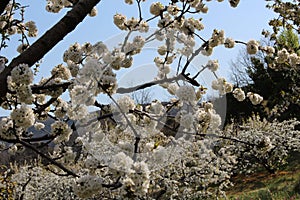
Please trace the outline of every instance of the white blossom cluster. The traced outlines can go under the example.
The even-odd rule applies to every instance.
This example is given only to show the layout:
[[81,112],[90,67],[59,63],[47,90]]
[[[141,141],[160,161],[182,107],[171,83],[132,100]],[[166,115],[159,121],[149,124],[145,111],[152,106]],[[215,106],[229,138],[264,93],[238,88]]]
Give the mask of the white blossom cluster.
[[98,80],[98,77],[101,77],[103,75],[103,71],[102,70],[103,66],[99,63],[97,59],[89,59],[79,71],[78,75],[79,77],[79,81],[83,83],[87,82],[92,79]]
[[58,13],[59,11],[65,7],[68,7],[72,6],[72,2],[67,0],[47,0],[46,10],[49,12]]
[[[263,101],[263,97],[258,94],[251,92],[249,92],[248,91],[247,96],[253,105],[257,105],[261,103]],[[232,93],[235,98],[239,101],[244,101],[246,98],[245,92],[240,88],[235,88]]]
[[214,90],[218,90],[220,95],[225,95],[223,94],[229,93],[233,91],[233,85],[225,80],[224,78],[218,78],[217,80],[213,80],[212,83],[212,87]]
[[[179,126],[183,128],[183,130],[190,131],[188,132],[194,131],[197,133],[203,133],[207,132],[208,129],[213,130],[217,130],[221,124],[222,122],[221,118],[216,112],[213,108],[212,104],[208,102],[205,103],[203,103],[202,107],[198,108],[195,113],[191,112],[188,112],[184,109],[177,113],[175,120],[181,125]],[[181,136],[180,132],[176,137]]]
[[68,108],[68,103],[63,100],[64,99],[58,98],[57,99],[53,104],[54,107],[55,105],[55,109],[54,114],[57,118],[65,118],[63,117],[67,114]]
[[[180,33],[177,37],[177,41],[179,44],[183,44],[183,46],[180,50],[179,48],[179,53],[181,53],[183,55],[188,57],[189,56],[192,54],[196,43],[195,44],[195,40],[194,37],[191,36],[184,33]],[[190,30],[189,28],[188,30]]]
[[219,67],[219,65],[218,60],[209,60],[207,64],[206,65],[207,68],[213,72],[217,71]]
[[59,78],[63,80],[67,80],[70,79],[71,75],[71,73],[69,69],[61,64],[59,65],[58,65],[51,70],[51,74],[53,78]]
[[63,57],[64,62],[67,62],[69,60],[74,62],[75,63],[79,63],[82,59],[82,57],[84,54],[83,48],[81,47],[79,43],[74,43],[76,44],[71,45],[68,50],[65,51]]
[[189,18],[187,19],[183,22],[183,23],[181,27],[179,27],[179,30],[185,34],[187,35],[191,35],[190,34],[195,32],[196,30],[200,31],[204,29],[204,26],[200,20],[200,19]]
[[119,107],[121,110],[121,112],[127,113],[130,111],[128,110],[133,110],[135,107],[135,103],[133,99],[126,95],[123,96],[117,100],[117,103]]
[[136,196],[143,197],[146,195],[147,195],[149,187],[150,187],[150,172],[146,163],[142,161],[143,162],[135,162],[132,167],[133,172],[128,174],[124,179],[123,182],[125,188],[131,192],[133,192]]
[[84,176],[83,176],[77,179],[74,185],[74,190],[75,194],[79,197],[84,199],[87,198],[94,196],[94,194],[101,191],[102,187],[102,179],[96,176],[88,175]]
[[[78,119],[78,116],[85,116],[84,112],[86,112],[85,106],[90,106],[94,104],[96,96],[102,92],[111,94],[115,93],[117,86],[116,74],[112,70],[118,68],[125,59],[125,54],[116,50],[111,53],[102,42],[99,42],[94,45],[87,43],[81,46],[80,44],[76,43],[69,48],[64,54],[63,59],[68,64],[68,69],[60,65],[51,74],[59,74],[60,78],[69,78],[71,74],[75,78],[74,85],[70,88],[69,88],[72,101],[71,105],[66,109],[71,116],[72,114],[72,119]],[[83,59],[86,62],[82,63]],[[137,39],[135,43],[138,43]],[[82,66],[80,68],[80,62]],[[83,113],[78,113],[83,111]]]
[[275,57],[277,63],[281,64],[282,63],[288,63],[291,67],[295,67],[300,64],[300,56],[299,56],[295,53],[289,53],[284,47],[283,49],[277,52],[277,57]]
[[213,52],[213,48],[218,47],[216,46],[223,45],[223,43],[226,47],[225,40],[225,34],[224,30],[220,30],[214,29],[211,37],[208,41],[208,45],[201,51],[202,54],[206,56],[210,56]]
[[15,139],[17,135],[14,133],[13,128],[14,124],[13,126],[13,121],[9,118],[2,118],[0,122],[0,138],[5,139]]
[[250,92],[249,93],[248,91],[247,96],[250,100],[253,105],[255,105],[259,104],[263,101],[263,97],[258,94]]
[[[220,190],[224,189],[230,185],[228,180],[231,169],[232,171],[231,164],[235,164],[235,158],[228,153],[230,152],[220,148],[219,152],[215,151],[209,147],[211,143],[208,140],[193,142],[182,139],[177,140],[178,144],[171,153],[171,156],[167,153],[163,154],[165,158],[161,158],[166,161],[171,158],[175,160],[171,164],[154,172],[151,178],[154,182],[159,181],[155,187],[154,191],[166,190],[162,197],[165,198],[177,198],[182,199],[205,198],[211,197],[215,194],[209,192],[213,184],[218,185]],[[180,165],[185,168],[184,173],[180,173]],[[198,190],[199,186],[205,188],[204,190]],[[162,179],[163,174],[165,178]],[[189,185],[189,187],[185,186]]]
[[233,93],[233,95],[238,101],[242,101],[245,100],[246,96],[245,97],[245,92],[240,88],[235,88],[232,93]]
[[27,64],[20,64],[12,70],[11,74],[12,82],[13,82],[19,85],[25,84],[27,85],[31,83],[32,83],[33,79],[33,73],[30,68],[29,68]]
[[38,33],[38,31],[36,25],[34,21],[29,21],[25,23],[25,29],[29,32],[27,33],[29,37],[37,37]]
[[7,78],[8,87],[13,91],[15,91],[19,101],[23,103],[30,104],[32,103],[33,99],[32,91],[30,86],[33,81],[33,73],[31,69],[29,68],[27,64],[19,64],[18,66],[14,67],[11,73],[11,76]]
[[68,103],[67,112],[67,117],[68,115],[70,119],[77,120],[81,120],[85,119],[85,118],[88,114],[88,110],[87,106],[83,105],[69,104]]
[[132,169],[131,169],[134,162],[131,157],[130,157],[123,152],[121,152],[113,156],[112,161],[110,167],[118,171],[124,172],[127,173],[131,173],[133,172]]
[[148,109],[146,108],[147,111],[154,114],[161,115],[159,114],[164,114],[165,112],[165,108],[159,100],[156,100],[152,101]]
[[162,11],[164,9],[164,5],[163,4],[159,2],[154,2],[156,3],[152,3],[150,7],[150,13],[154,15],[159,15]]
[[176,95],[179,99],[180,100],[184,102],[194,103],[194,102],[196,99],[196,95],[195,91],[193,87],[189,85],[184,85],[180,87],[176,90]]
[[[162,44],[164,45],[159,46],[157,50],[158,54],[165,57],[165,60],[160,57],[156,57],[154,58],[154,62],[156,66],[158,69],[157,77],[155,79],[159,80],[167,77],[170,76],[171,69],[171,65],[174,61],[176,57],[175,48],[176,39],[174,35],[174,32],[170,31],[165,31],[167,32],[159,32],[162,34],[167,36],[168,37],[168,41],[167,44]],[[166,84],[161,84],[161,86],[166,88],[168,85],[168,83],[164,83]],[[177,51],[181,51],[180,49]],[[155,34],[158,35],[160,34]],[[191,47],[186,47],[189,48]]]
[[195,114],[195,118],[197,122],[196,125],[197,128],[199,133],[201,133],[206,132],[209,127],[212,130],[217,130],[221,124],[222,123],[220,115],[217,114],[213,107],[213,104],[208,102],[203,102],[202,107],[198,108]]
[[74,156],[69,155],[72,154],[74,155],[74,152],[72,151],[72,147],[64,146],[59,143],[58,143],[53,147],[53,151],[50,154],[50,155],[53,159],[57,159],[60,163],[67,164],[71,164],[69,163],[74,162]]
[[36,25],[34,21],[30,21],[24,22],[24,18],[18,19],[14,18],[18,15],[15,14],[18,13],[18,10],[21,10],[20,14],[22,15],[20,16],[24,15],[24,8],[20,9],[20,4],[19,6],[16,2],[10,1],[6,7],[3,13],[0,17],[1,18],[0,23],[0,29],[4,31],[3,34],[7,34],[11,35],[18,34],[24,34],[26,37],[25,33],[27,32],[27,36],[30,37],[36,37],[38,32]]
[[185,113],[187,114],[183,114],[181,117],[180,121],[180,125],[187,129],[191,129],[193,125],[194,121],[194,117],[192,113]]
[[[112,55],[115,56],[111,59],[113,59],[113,63],[115,63],[120,66],[115,69],[120,69],[121,66],[122,67],[127,68],[131,67],[132,66],[127,64],[132,64],[132,60],[132,56],[141,52],[143,47],[144,47],[145,41],[145,39],[141,36],[135,36],[132,42],[127,42],[124,46],[123,51],[122,53],[120,49],[115,49]],[[125,55],[129,55],[130,56],[125,56]],[[131,62],[129,62],[130,60]]]
[[[12,176],[12,180],[11,181],[16,183],[15,188],[14,199],[18,199],[22,196],[22,198],[27,199],[67,199],[65,198],[74,199],[79,199],[75,194],[73,190],[74,178],[67,176],[58,176],[42,167],[35,166],[29,165],[25,165],[21,167],[14,167],[15,172]],[[26,191],[22,189],[24,184],[30,179],[26,187]],[[37,165],[37,163],[32,163],[33,165]],[[55,168],[52,169],[55,170]]]
[[2,36],[2,41],[1,48],[7,46],[6,40],[7,41],[8,41],[10,36],[17,34],[21,35],[19,40],[21,43],[17,48],[17,52],[21,53],[29,47],[30,45],[27,37],[37,37],[38,33],[38,30],[36,25],[34,21],[25,21],[24,13],[26,9],[27,8],[21,6],[18,2],[13,1],[9,1],[3,12],[0,17],[0,28]]
[[17,127],[26,128],[27,128],[33,125],[35,121],[35,116],[33,111],[30,107],[23,104],[20,108],[17,108],[12,111],[10,116],[13,121]]
[[247,44],[247,53],[251,55],[252,54],[256,54],[258,52],[259,48],[259,43],[255,40],[250,40]]
[[274,47],[270,46],[263,46],[259,48],[263,51],[268,55],[271,56],[275,53],[275,51]]
[[209,41],[209,46],[212,48],[222,44],[224,44],[225,40],[225,34],[224,30],[220,30],[214,29],[213,33],[212,34],[211,39]]
[[54,98],[56,98],[60,96],[64,91],[63,88],[59,87],[60,88],[53,88],[51,87],[62,83],[62,79],[60,78],[53,78],[49,77],[51,78],[42,78],[39,83],[39,85],[42,85],[46,87],[46,89],[43,89],[43,94],[42,94],[37,98],[40,99],[42,103],[45,99],[45,95],[48,95]]
[[230,38],[226,38],[224,44],[225,47],[228,48],[233,48],[235,46],[235,42],[234,39]]
[[[140,146],[140,150],[146,153],[140,153],[136,162],[125,150],[114,145],[109,146],[115,139],[120,140],[131,139],[123,134],[116,137],[115,129],[107,133],[91,124],[91,129],[92,137],[88,137],[78,138],[77,142],[84,144],[84,153],[77,166],[80,170],[84,165],[87,171],[82,174],[80,178],[61,178],[52,173],[41,168],[25,169],[14,174],[14,178],[19,184],[17,188],[21,190],[26,177],[30,176],[34,178],[23,193],[34,196],[45,195],[46,190],[51,197],[56,191],[56,199],[61,194],[65,187],[71,188],[68,195],[74,195],[74,199],[79,198],[102,198],[105,193],[107,198],[126,197],[143,197],[148,196],[154,198],[157,193],[163,191],[162,198],[182,198],[186,199],[215,197],[215,192],[219,193],[231,185],[229,179],[235,170],[255,170],[256,164],[249,169],[249,164],[255,164],[245,161],[255,156],[263,161],[267,155],[268,165],[283,163],[288,151],[299,149],[298,131],[294,131],[295,121],[269,123],[265,121],[253,120],[243,125],[240,133],[234,137],[244,143],[233,142],[229,143],[223,143],[222,139],[208,137],[216,131],[207,132],[208,138],[202,139],[197,138],[191,139],[186,139],[182,137],[178,139],[161,137],[159,143],[155,144],[149,137],[144,145]],[[102,184],[111,183],[119,176],[123,177],[119,180],[122,185],[118,189],[112,190],[104,188]],[[233,127],[229,127],[224,133],[227,137],[234,133]],[[212,105],[208,103],[203,106],[204,111],[212,111]],[[43,181],[53,181],[50,187]],[[94,132],[97,128],[100,132]],[[284,140],[284,146],[280,145]],[[199,187],[205,189],[199,191]],[[65,184],[64,188],[59,185]],[[60,184],[56,184],[59,179]],[[105,167],[108,163],[109,167]]]
[[51,125],[51,135],[56,136],[54,140],[55,143],[67,142],[69,139],[72,133],[72,129],[69,127],[67,123],[61,121],[57,121],[52,124]]
[[[46,11],[54,13],[57,13],[61,11],[62,9],[67,8],[73,7],[78,1],[79,0],[47,0]],[[93,17],[97,15],[97,9],[94,7],[89,14],[89,16]]]
[[127,19],[128,18],[124,15],[120,14],[115,14],[114,17],[114,24],[121,30],[137,30],[142,33],[147,32],[148,32],[149,28],[149,26],[147,22],[143,21],[138,22],[140,21],[139,20],[132,17],[133,18]]
[[[84,144],[84,148],[90,156],[85,160],[85,165],[90,167],[89,169],[93,170],[99,166],[104,166],[108,163],[111,174],[124,174],[124,178],[120,181],[124,184],[121,189],[123,195],[131,195],[143,197],[155,188],[155,191],[160,190],[149,180],[155,180],[157,175],[161,172],[156,173],[156,170],[169,168],[161,168],[166,165],[170,165],[170,172],[166,173],[172,173],[172,171],[181,165],[178,163],[174,165],[174,163],[177,159],[188,158],[182,151],[182,147],[187,147],[194,144],[192,141],[181,141],[183,138],[180,140],[181,146],[175,146],[171,145],[170,140],[166,137],[161,138],[158,144],[153,143],[152,137],[145,137],[139,147],[141,153],[138,154],[138,160],[144,160],[141,162],[132,160],[133,147],[131,142],[133,134],[123,130],[121,135],[116,137],[114,132],[105,132],[99,127],[92,124],[87,128],[95,135],[91,138],[85,136],[79,140]],[[216,115],[212,108],[212,104],[208,103],[203,108],[207,113],[208,117],[213,121],[211,126],[220,125],[215,118]],[[155,138],[160,135],[154,134],[156,129],[148,129],[146,124],[144,122],[144,127],[136,127],[137,131],[147,132],[148,135],[154,135]],[[153,113],[159,113],[161,103],[155,101],[149,108],[151,111],[153,108]],[[175,178],[175,180],[181,177],[170,177],[170,183],[172,183],[172,179]],[[225,176],[223,180],[227,179],[230,176]],[[176,143],[180,142],[170,138],[172,140]],[[194,152],[188,150],[184,153]],[[164,143],[170,144],[166,146],[163,146]],[[130,117],[131,123],[136,123],[133,121]],[[207,172],[203,171],[203,177]],[[211,176],[211,174],[207,174],[207,178]],[[166,197],[172,194],[166,193]],[[167,184],[169,180],[165,179]],[[152,171],[154,170],[153,174],[149,172]],[[190,114],[186,114],[184,118]],[[218,127],[210,127],[214,129]],[[189,159],[194,160],[194,157]],[[201,184],[205,184],[202,181]]]
[[[176,185],[182,176],[186,177],[185,181],[191,185],[189,186],[200,184],[201,186],[209,188],[211,184],[220,184],[220,189],[228,186],[229,173],[232,169],[231,164],[235,163],[234,158],[225,149],[219,150],[219,153],[215,152],[209,147],[210,139],[206,141],[190,141],[182,138],[177,141],[174,141],[177,145],[155,147],[155,143],[149,142],[139,148],[147,150],[147,152],[139,154],[139,158],[145,161],[134,161],[127,153],[122,151],[115,154],[110,154],[111,158],[107,157],[109,154],[101,155],[108,141],[102,137],[99,141],[96,136],[94,142],[83,143],[87,145],[86,150],[92,154],[96,161],[92,161],[93,157],[89,157],[89,162],[91,167],[99,166],[99,162],[100,160],[108,162],[110,169],[113,174],[125,175],[121,181],[123,184],[121,190],[123,195],[132,195],[142,197],[146,195],[155,195],[149,191],[156,192],[164,188],[163,184],[169,185],[168,190],[164,196],[166,199],[175,192],[182,198],[187,197],[188,191],[180,194]],[[192,176],[184,176],[181,172],[180,167],[184,167],[184,171],[185,175],[190,174]],[[109,151],[113,151],[117,146],[111,146]],[[164,179],[160,179],[162,174],[168,175]],[[162,180],[163,182],[154,184],[157,180]],[[225,157],[223,158],[218,158],[219,154]],[[222,175],[222,179],[219,179],[218,175]],[[203,158],[199,159],[200,154]],[[160,144],[165,143],[162,140]],[[112,137],[110,133],[108,137]],[[96,190],[94,194],[98,194]],[[183,165],[179,163],[184,163],[184,166]],[[204,160],[204,154],[206,157]],[[217,173],[212,173],[214,171]]]
[[95,101],[95,97],[89,92],[89,87],[85,85],[75,85],[70,92],[70,96],[72,100],[72,103],[76,105],[85,105],[90,106],[88,105],[93,105]]

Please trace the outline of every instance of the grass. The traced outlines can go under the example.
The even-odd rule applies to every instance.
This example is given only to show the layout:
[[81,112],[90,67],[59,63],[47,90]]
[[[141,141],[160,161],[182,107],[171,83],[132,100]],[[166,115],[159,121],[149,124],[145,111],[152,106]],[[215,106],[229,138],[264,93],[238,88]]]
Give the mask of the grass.
[[233,182],[236,185],[226,192],[228,199],[233,200],[300,200],[300,153],[297,154],[294,154],[289,163],[284,169],[279,171],[275,174],[270,174],[266,172],[258,172],[254,174],[248,175],[239,175],[233,178]]

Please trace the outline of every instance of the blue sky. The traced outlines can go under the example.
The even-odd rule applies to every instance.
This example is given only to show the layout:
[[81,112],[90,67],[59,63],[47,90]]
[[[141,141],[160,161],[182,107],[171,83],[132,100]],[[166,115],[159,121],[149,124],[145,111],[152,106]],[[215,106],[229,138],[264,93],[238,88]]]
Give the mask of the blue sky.
[[[273,13],[265,7],[266,2],[261,0],[242,0],[237,8],[231,8],[227,0],[220,3],[215,0],[207,3],[209,9],[208,13],[195,16],[195,18],[203,18],[203,23],[206,29],[199,34],[207,39],[211,36],[213,29],[223,29],[226,36],[234,38],[238,40],[245,41],[252,39],[261,40],[261,29],[268,29],[268,20],[273,17]],[[126,5],[123,0],[102,0],[97,7],[98,13],[97,17],[88,17],[71,33],[61,42],[48,53],[43,59],[38,80],[42,77],[46,77],[50,74],[49,70],[58,64],[62,63],[62,54],[71,44],[78,42],[82,44],[89,41],[93,44],[99,41],[105,41],[117,34],[122,32],[113,25],[113,15],[117,13],[125,14],[128,18],[132,16],[138,17],[137,5]],[[25,18],[35,21],[38,27],[40,36],[45,32],[61,18],[65,14],[67,10],[63,10],[58,14],[48,13],[45,9],[46,1],[39,0],[31,4],[27,1],[29,6],[26,10],[25,14]],[[218,59],[221,65],[219,75],[229,77],[230,61],[235,59],[242,46],[234,49],[226,49],[222,47],[217,47],[214,52],[212,59]],[[16,50],[17,46],[16,42],[19,38],[14,36],[9,43],[9,48],[1,51],[1,55],[8,57],[10,61],[17,54]],[[143,10],[145,19],[151,16],[148,9],[150,4],[157,1],[147,0],[144,4]],[[0,116],[4,112],[0,110]],[[34,42],[35,38],[30,41]]]

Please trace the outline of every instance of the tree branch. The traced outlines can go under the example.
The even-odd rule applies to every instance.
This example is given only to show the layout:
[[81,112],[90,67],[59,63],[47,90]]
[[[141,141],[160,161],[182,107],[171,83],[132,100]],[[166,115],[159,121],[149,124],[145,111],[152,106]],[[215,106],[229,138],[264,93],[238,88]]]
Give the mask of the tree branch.
[[0,15],[2,15],[7,5],[9,4],[10,0],[1,0],[0,5]]
[[44,92],[44,90],[56,90],[60,88],[62,88],[64,92],[72,83],[72,81],[68,81],[70,82],[65,82],[57,84],[49,85],[35,85],[31,86],[32,92],[32,93],[37,94],[43,94]]
[[65,172],[69,175],[72,175],[74,177],[79,177],[79,176],[70,170],[68,169],[63,165],[57,162],[50,157],[41,152],[40,151],[30,144],[22,140],[18,140],[18,143],[22,144],[24,146],[29,149],[30,149],[38,154],[43,158],[47,160],[52,164],[56,166]]
[[74,30],[79,23],[82,22],[85,17],[89,14],[93,7],[97,5],[101,0],[90,0],[88,1],[84,0],[80,0],[62,19],[49,30],[27,49],[25,51],[15,58],[12,61],[0,74],[0,94],[1,98],[0,103],[5,99],[7,91],[7,77],[10,73],[14,67],[22,63],[25,63],[31,66],[33,65],[42,58],[56,45],[67,35]]
[[122,176],[118,177],[116,181],[114,183],[110,184],[104,184],[103,182],[102,187],[107,188],[113,189],[111,190],[117,189],[121,187],[122,187],[123,184],[120,182],[121,177]]
[[181,74],[180,75],[170,78],[161,79],[159,80],[155,80],[151,82],[146,83],[132,87],[127,88],[123,88],[121,87],[117,89],[116,93],[122,94],[127,93],[133,92],[139,90],[154,86],[155,85],[156,85],[168,82],[168,83],[179,80],[184,80]]

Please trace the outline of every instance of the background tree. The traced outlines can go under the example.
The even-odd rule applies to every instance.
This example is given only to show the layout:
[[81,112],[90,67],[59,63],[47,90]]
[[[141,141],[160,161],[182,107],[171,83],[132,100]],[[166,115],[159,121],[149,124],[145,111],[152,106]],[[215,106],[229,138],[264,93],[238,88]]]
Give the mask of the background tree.
[[[264,101],[263,105],[253,110],[244,102],[239,102],[233,97],[229,95],[228,100],[228,116],[236,118],[242,113],[243,116],[251,116],[254,112],[270,120],[277,119],[282,120],[294,118],[299,119],[300,104],[299,103],[299,61],[291,66],[292,56],[275,65],[273,63],[274,59],[272,56],[262,53],[254,56],[250,56],[242,53],[236,62],[233,63],[234,75],[233,79],[236,81],[237,86],[241,87],[246,91],[254,91],[260,94],[264,97]],[[274,47],[277,52],[286,52],[286,50],[294,53],[291,55],[299,55],[299,39],[297,34],[291,29],[287,29],[282,31],[278,36],[274,42]],[[241,66],[241,70],[237,71],[237,66]]]
[[134,92],[131,94],[131,98],[138,104],[148,104],[152,101],[152,97],[153,95],[151,90],[149,89],[145,89],[141,90]]

